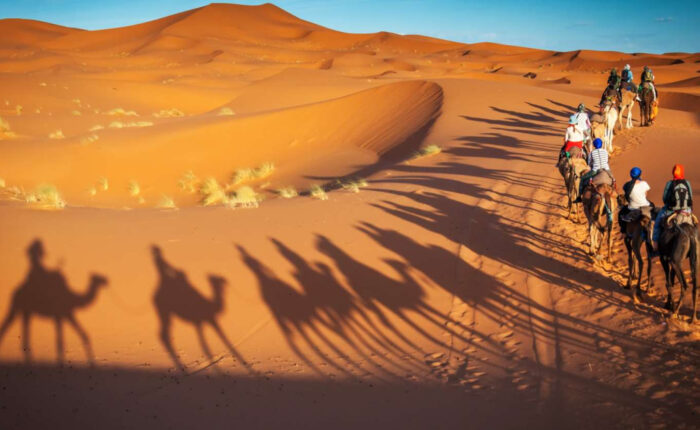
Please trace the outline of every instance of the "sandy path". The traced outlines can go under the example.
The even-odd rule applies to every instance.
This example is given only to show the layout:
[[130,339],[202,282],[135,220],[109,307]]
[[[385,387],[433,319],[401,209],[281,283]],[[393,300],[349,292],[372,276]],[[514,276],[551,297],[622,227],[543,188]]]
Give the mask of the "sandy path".
[[[177,212],[71,209],[57,213],[35,212],[13,206],[1,207],[2,298],[21,282],[28,268],[24,248],[37,236],[47,248],[47,266],[59,266],[74,289],[82,291],[88,272],[107,273],[111,285],[94,304],[76,314],[91,336],[98,367],[85,369],[81,342],[69,333],[65,343],[69,368],[54,368],[54,330],[49,322],[33,322],[33,355],[43,366],[22,367],[16,323],[2,342],[4,388],[0,395],[3,421],[39,428],[50,420],[60,428],[97,423],[116,428],[126,424],[279,426],[303,420],[307,428],[354,428],[363,423],[410,428],[442,426],[523,428],[649,427],[690,424],[697,411],[697,332],[681,322],[667,321],[656,308],[633,306],[613,275],[621,269],[593,268],[585,252],[583,228],[563,219],[561,185],[552,158],[560,144],[561,126],[579,97],[551,90],[493,82],[438,80],[445,93],[443,113],[425,142],[443,145],[442,154],[401,164],[370,177],[370,186],[358,194],[332,192],[329,201],[271,201],[252,211],[192,208]],[[206,369],[188,376],[178,375],[157,337],[158,323],[150,300],[158,281],[149,246],[160,245],[167,263],[184,272],[195,288],[210,298],[206,275],[213,272],[229,280],[225,308],[218,320],[236,351],[248,361],[251,372],[236,362],[211,329],[204,330],[215,357],[207,358],[190,324],[176,321],[173,330],[177,354],[190,370]]]

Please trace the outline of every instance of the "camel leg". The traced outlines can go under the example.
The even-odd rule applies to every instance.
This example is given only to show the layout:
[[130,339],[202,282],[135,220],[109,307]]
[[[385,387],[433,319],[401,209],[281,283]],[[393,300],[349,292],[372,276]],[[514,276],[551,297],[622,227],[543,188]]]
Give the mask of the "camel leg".
[[641,243],[635,243],[633,249],[636,260],[637,266],[637,283],[636,288],[633,295],[635,302],[640,301],[642,293],[641,287],[641,283],[644,264],[641,254]]
[[680,281],[681,287],[680,295],[677,303],[673,311],[674,316],[678,318],[680,308],[688,286],[684,275],[682,269],[680,262],[673,260],[672,264],[678,277]]
[[88,335],[82,327],[77,321],[73,315],[69,315],[67,319],[80,338],[83,344],[84,350],[85,348],[87,358],[90,364],[94,364],[94,355]]
[[200,345],[205,354],[209,360],[210,364],[214,362],[214,358],[205,339],[203,334],[202,325],[200,324],[196,324],[195,326]]
[[647,231],[647,238],[645,242],[646,249],[647,253],[647,291],[649,292],[654,284],[651,274],[652,268],[652,254],[653,248],[649,240],[650,235]]
[[13,321],[17,313],[15,306],[11,306],[1,326],[0,327],[0,343],[1,343],[7,330]]
[[169,314],[165,312],[159,310],[158,313],[161,328],[160,329],[159,336],[163,345],[177,368],[184,372],[185,371],[185,367],[181,362],[177,356],[172,345],[172,342],[170,334],[171,323],[171,319]]
[[28,365],[31,361],[30,338],[30,313],[25,311],[22,315],[22,347],[24,355],[25,361]]
[[672,269],[669,264],[667,260],[662,256],[660,259],[664,272],[665,278],[665,284],[667,291],[667,299],[664,307],[668,310],[672,310],[672,290],[673,278]]
[[697,299],[698,299],[697,295],[698,291],[697,292],[698,287],[697,282],[697,255],[694,256],[696,257],[691,259],[691,276],[693,289],[692,292],[693,296],[692,299],[693,303],[692,306],[692,310],[691,323],[694,324],[697,320]]
[[62,321],[60,317],[55,317],[54,319],[56,334],[56,341],[57,361],[58,365],[62,367],[64,360],[64,345],[63,332]]
[[630,245],[630,241],[627,237],[624,239],[624,243],[627,250],[628,256],[628,280],[625,288],[630,289],[632,285],[634,273],[635,272],[634,261],[631,244]]
[[210,323],[213,327],[216,332],[224,343],[234,358],[240,362],[244,367],[250,371],[254,370],[250,365],[234,347],[229,340],[219,325],[215,320],[210,321]]

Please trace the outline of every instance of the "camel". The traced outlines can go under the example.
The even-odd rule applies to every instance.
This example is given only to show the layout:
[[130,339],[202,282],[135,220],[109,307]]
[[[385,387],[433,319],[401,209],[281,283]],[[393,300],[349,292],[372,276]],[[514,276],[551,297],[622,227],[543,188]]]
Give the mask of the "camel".
[[627,112],[627,116],[626,121],[625,128],[629,129],[633,127],[633,122],[632,118],[633,114],[633,108],[637,97],[637,93],[626,88],[622,90],[622,97],[619,106],[619,126],[621,130],[623,127],[623,115],[626,110]]
[[[691,279],[693,287],[692,296],[693,303],[691,320],[694,324],[697,320],[697,287],[698,253],[700,249],[700,241],[697,228],[698,220],[694,215],[672,214],[666,220],[666,225],[659,242],[659,252],[661,263],[665,273],[667,294],[666,308],[672,311],[673,315],[677,318],[687,287],[687,283],[682,268],[682,261],[687,258],[689,262]],[[678,277],[681,285],[681,292],[677,303],[673,307],[672,290],[674,282],[674,277]]]
[[653,124],[652,112],[654,99],[654,95],[651,88],[644,86],[641,90],[639,94],[640,100],[640,126],[649,126]]
[[609,154],[613,154],[613,146],[614,130],[616,123],[618,119],[618,112],[613,102],[609,100],[604,103],[603,111],[605,128],[604,137],[602,138],[605,149],[607,150]]
[[578,196],[579,185],[581,176],[584,171],[588,169],[586,162],[581,158],[567,158],[561,161],[558,166],[560,173],[564,179],[566,191],[568,199],[568,210],[567,219],[570,219],[572,213],[575,209],[576,222],[580,222],[580,213],[578,207],[574,202]]
[[612,186],[603,183],[598,185],[590,185],[583,191],[582,200],[584,212],[588,221],[590,245],[590,254],[597,256],[604,238],[607,234],[608,249],[607,260],[611,259],[613,238],[612,232],[613,226],[613,215],[615,211],[615,201],[614,196],[615,192]]
[[158,286],[154,295],[153,300],[160,323],[160,339],[171,358],[177,367],[184,372],[186,368],[179,359],[173,347],[171,332],[171,317],[176,316],[194,325],[203,351],[213,365],[216,362],[203,335],[203,324],[208,324],[212,327],[229,350],[233,357],[249,368],[248,364],[234,348],[215,318],[224,310],[223,291],[227,281],[223,278],[216,275],[207,276],[213,292],[213,299],[208,299],[203,296],[191,285],[184,272],[173,267],[163,259],[161,248],[152,245],[153,258],[160,277]]
[[[628,255],[628,279],[625,289],[631,289],[633,281],[637,280],[636,288],[632,292],[632,298],[635,303],[639,303],[641,299],[641,282],[644,263],[641,254],[641,249],[643,242],[646,246],[647,256],[647,292],[653,284],[653,280],[651,276],[652,258],[652,254],[651,233],[650,228],[652,219],[655,219],[658,209],[650,207],[646,207],[641,209],[638,215],[630,221],[619,220],[624,238],[624,242]],[[620,206],[628,204],[621,194],[617,199]]]
[[64,277],[60,271],[47,269],[42,262],[45,252],[41,240],[34,240],[27,250],[30,262],[30,271],[25,279],[14,292],[9,310],[0,328],[0,341],[16,316],[21,313],[22,319],[22,346],[26,363],[31,362],[30,334],[29,328],[31,318],[34,314],[54,319],[56,334],[57,362],[62,365],[64,357],[63,322],[66,321],[71,325],[82,341],[89,362],[94,364],[94,357],[89,338],[85,330],[75,318],[75,310],[84,308],[94,302],[99,289],[107,284],[107,278],[97,274],[92,274],[86,293],[82,294],[77,294],[70,289]]

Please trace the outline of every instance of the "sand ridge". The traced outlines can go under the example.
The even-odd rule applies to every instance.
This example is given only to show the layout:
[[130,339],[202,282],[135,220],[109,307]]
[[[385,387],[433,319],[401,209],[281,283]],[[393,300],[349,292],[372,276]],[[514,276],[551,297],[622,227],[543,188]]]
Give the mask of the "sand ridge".
[[[87,334],[94,357],[92,366],[84,344],[67,323],[59,343],[52,318],[32,317],[30,331],[31,363],[25,363],[20,318],[14,321],[0,342],[2,421],[22,428],[69,427],[88,422],[117,427],[229,425],[272,427],[303,421],[308,428],[354,428],[378,423],[385,427],[423,428],[438,424],[447,427],[563,428],[691,426],[697,413],[698,328],[687,325],[687,305],[680,320],[670,319],[659,305],[665,296],[658,265],[654,267],[655,286],[644,305],[634,306],[623,286],[626,267],[618,236],[612,265],[596,264],[586,253],[585,228],[565,219],[562,180],[553,166],[566,122],[580,101],[593,107],[604,85],[606,68],[637,60],[651,63],[660,85],[661,113],[655,127],[619,132],[612,169],[621,181],[633,164],[641,166],[657,201],[671,164],[682,158],[693,185],[700,180],[696,169],[698,124],[694,61],[698,54],[641,55],[588,51],[561,53],[484,43],[468,45],[415,36],[343,34],[300,20],[271,5],[253,7],[214,5],[131,27],[89,33],[21,22],[17,43],[0,52],[0,115],[9,125],[0,142],[0,177],[6,182],[0,207],[0,311],[6,316],[14,292],[37,265],[62,275],[70,292],[85,295],[93,272],[107,278],[109,284],[73,313]],[[230,180],[235,169],[256,167],[274,161],[272,174],[245,183],[268,198],[255,209],[202,208],[199,195],[183,191],[177,183],[190,168],[200,179]],[[7,196],[12,186],[29,190],[42,183],[53,183],[68,203],[62,211],[42,211]],[[355,174],[368,182],[358,193],[336,186],[323,201],[306,195],[290,199],[275,198],[274,188],[293,184],[300,190]],[[168,330],[173,355],[164,346],[159,308],[181,309]],[[173,286],[170,304],[157,306],[153,296],[162,285]],[[30,261],[28,247],[38,239],[46,251],[40,263]],[[156,208],[163,194],[170,196],[181,210]],[[412,152],[437,144],[441,152],[413,159]],[[221,334],[208,322],[199,333],[196,318],[217,321]],[[64,364],[57,363],[57,343],[64,345]],[[139,193],[131,195],[130,181],[138,181]]]

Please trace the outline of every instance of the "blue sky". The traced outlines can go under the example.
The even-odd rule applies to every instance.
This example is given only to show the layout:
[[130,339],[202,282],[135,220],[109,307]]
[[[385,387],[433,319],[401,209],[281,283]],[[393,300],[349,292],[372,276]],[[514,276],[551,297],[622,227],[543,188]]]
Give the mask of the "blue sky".
[[[306,20],[341,31],[366,33],[384,30],[404,34],[421,34],[464,42],[487,41],[555,50],[593,49],[632,52],[700,52],[700,2],[679,0],[621,2],[617,1],[525,0],[480,1],[464,0],[280,0],[273,3]],[[27,18],[87,29],[100,29],[139,23],[208,4],[210,1],[184,0],[0,0],[0,18]],[[259,4],[264,2],[240,0],[240,4]]]

